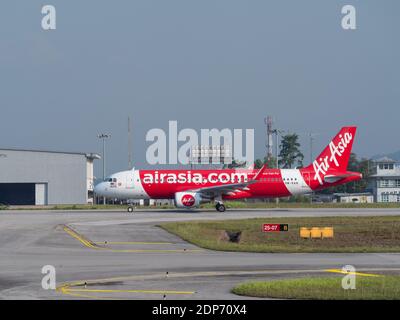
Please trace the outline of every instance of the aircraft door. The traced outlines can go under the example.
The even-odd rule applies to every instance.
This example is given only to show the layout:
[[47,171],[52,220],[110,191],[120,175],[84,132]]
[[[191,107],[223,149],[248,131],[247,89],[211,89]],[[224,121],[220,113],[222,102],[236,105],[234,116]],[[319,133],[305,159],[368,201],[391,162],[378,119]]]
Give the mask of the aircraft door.
[[302,188],[306,188],[308,189],[310,185],[310,174],[309,172],[305,172],[303,175],[304,179],[302,183]]
[[135,176],[134,171],[130,171],[132,172],[128,172],[126,176],[126,188],[129,189],[134,189],[135,187],[135,182],[134,180]]

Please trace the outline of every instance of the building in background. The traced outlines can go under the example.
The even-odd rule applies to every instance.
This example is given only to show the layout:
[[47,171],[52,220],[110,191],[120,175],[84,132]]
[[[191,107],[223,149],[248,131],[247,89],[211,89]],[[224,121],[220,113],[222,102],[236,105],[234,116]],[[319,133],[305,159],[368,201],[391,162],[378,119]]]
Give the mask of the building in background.
[[395,160],[385,157],[374,161],[374,166],[370,180],[369,189],[373,191],[374,199],[377,202],[400,202],[400,166]]
[[333,202],[344,203],[373,203],[374,201],[374,197],[372,193],[335,193]]
[[69,204],[84,204],[93,202],[93,190],[94,184],[93,165],[94,159],[100,159],[99,155],[93,154],[36,150],[0,149],[0,204],[11,205],[46,205]]

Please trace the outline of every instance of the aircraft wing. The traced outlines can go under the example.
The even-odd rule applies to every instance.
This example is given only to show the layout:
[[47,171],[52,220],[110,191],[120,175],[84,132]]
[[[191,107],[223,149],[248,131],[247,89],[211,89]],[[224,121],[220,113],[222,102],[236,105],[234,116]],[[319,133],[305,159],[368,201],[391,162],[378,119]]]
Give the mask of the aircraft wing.
[[218,195],[225,194],[230,192],[234,193],[234,192],[239,190],[248,191],[247,187],[250,185],[259,181],[259,178],[266,168],[265,164],[257,173],[253,178],[247,182],[227,184],[215,186],[200,188],[195,189],[190,191],[203,193],[207,194]]
[[238,183],[221,185],[209,187],[200,188],[189,191],[204,193],[211,194],[223,194],[228,192],[232,192],[237,189],[242,189],[246,190],[247,186],[257,181],[250,180],[252,181],[250,181],[246,183]]

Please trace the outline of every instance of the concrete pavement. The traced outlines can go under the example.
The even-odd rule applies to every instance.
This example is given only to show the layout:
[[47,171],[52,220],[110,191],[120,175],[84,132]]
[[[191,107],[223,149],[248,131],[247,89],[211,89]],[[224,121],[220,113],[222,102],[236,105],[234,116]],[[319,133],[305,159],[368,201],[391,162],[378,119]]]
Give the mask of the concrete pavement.
[[[126,299],[164,299],[197,299],[241,299],[229,291],[235,284],[248,280],[305,276],[313,274],[334,275],[326,273],[325,269],[340,268],[346,264],[354,265],[358,270],[379,273],[400,273],[400,254],[387,253],[367,254],[278,254],[221,252],[205,250],[190,244],[156,226],[159,222],[192,220],[233,219],[260,217],[338,216],[359,215],[400,215],[400,210],[384,209],[269,209],[265,210],[233,210],[222,214],[211,211],[196,211],[154,210],[137,211],[132,214],[116,211],[0,211],[0,299],[87,299],[91,298]],[[53,265],[56,269],[58,291],[41,289],[42,276],[41,268],[45,265]]]

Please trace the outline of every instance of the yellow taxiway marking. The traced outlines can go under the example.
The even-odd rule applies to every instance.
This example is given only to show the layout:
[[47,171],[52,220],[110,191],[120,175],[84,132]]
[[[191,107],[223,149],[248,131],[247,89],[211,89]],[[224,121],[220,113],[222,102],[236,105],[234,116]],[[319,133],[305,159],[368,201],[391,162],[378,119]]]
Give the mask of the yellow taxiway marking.
[[201,252],[204,250],[198,249],[121,249],[101,248],[96,248],[94,249],[106,250],[110,252],[132,253],[176,253],[195,252]]
[[196,293],[192,291],[183,291],[163,290],[140,290],[138,289],[134,290],[128,289],[124,290],[120,289],[67,289],[67,291],[72,292],[77,292],[98,293],[137,293],[158,294],[192,294]]
[[72,284],[65,284],[57,288],[57,291],[63,294],[78,297],[90,298],[95,299],[115,299],[114,297],[110,297],[98,296],[92,294],[105,293],[136,293],[147,294],[180,295],[190,295],[195,293],[195,291],[185,291],[163,290],[156,290],[134,289],[128,289],[124,290],[120,289],[77,289],[71,288],[71,286],[82,285],[82,282]]
[[84,238],[72,229],[64,225],[63,230],[71,236],[76,239],[87,247],[94,249],[99,249],[100,247],[95,246],[92,242]]
[[365,273],[355,272],[346,272],[340,269],[327,269],[326,272],[337,273],[345,274],[362,276],[369,277],[382,277],[382,275],[374,274]]
[[81,235],[79,234],[71,228],[67,226],[63,226],[63,230],[67,233],[72,237],[76,239],[80,242],[85,246],[91,249],[100,250],[106,250],[110,252],[134,253],[174,253],[199,252],[204,251],[200,249],[115,249],[104,247],[102,247]]
[[145,245],[170,245],[174,243],[166,242],[114,242],[96,241],[95,244],[114,245],[134,245],[138,244]]
[[57,288],[57,291],[62,293],[63,294],[72,296],[77,297],[89,298],[94,299],[113,299],[111,298],[99,297],[92,295],[87,295],[75,293],[70,292],[70,290],[66,287],[62,286],[64,287]]

